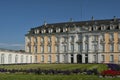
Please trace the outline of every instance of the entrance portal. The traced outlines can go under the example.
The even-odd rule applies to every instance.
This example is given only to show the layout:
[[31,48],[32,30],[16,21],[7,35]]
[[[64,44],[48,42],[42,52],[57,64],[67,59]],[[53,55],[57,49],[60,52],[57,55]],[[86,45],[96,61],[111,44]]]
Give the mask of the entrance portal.
[[77,63],[82,63],[82,56],[83,55],[79,54],[77,56]]
[[71,56],[71,63],[74,63],[74,58],[72,57],[74,57],[72,53]]

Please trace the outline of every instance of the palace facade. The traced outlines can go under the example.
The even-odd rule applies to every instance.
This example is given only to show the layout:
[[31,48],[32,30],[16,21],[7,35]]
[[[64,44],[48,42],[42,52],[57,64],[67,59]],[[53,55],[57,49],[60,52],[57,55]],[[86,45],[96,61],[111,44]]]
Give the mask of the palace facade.
[[33,28],[31,28],[29,32],[25,35],[25,50],[26,52],[31,54],[34,55],[34,63],[115,63],[119,64],[120,60],[120,19],[114,17],[113,19],[97,20],[82,21],[74,22],[73,21],[61,23],[47,24],[46,22],[44,25]]

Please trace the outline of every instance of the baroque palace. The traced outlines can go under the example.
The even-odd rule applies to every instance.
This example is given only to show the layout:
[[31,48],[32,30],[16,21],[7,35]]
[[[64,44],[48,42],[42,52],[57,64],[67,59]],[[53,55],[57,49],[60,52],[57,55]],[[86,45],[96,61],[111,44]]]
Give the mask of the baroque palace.
[[61,23],[47,24],[46,22],[44,25],[36,27],[37,28],[31,28],[29,32],[25,35],[25,51],[34,55],[34,62],[37,63],[115,63],[119,64],[120,60],[120,19],[119,19],[115,17],[112,19],[98,20],[94,20],[92,17],[92,20],[87,21],[83,21],[73,22],[73,21]]
[[9,64],[28,63],[114,63],[119,64],[120,62],[120,19],[119,19],[115,17],[113,19],[95,20],[92,18],[91,20],[87,21],[81,21],[73,22],[72,20],[68,22],[58,23],[50,24],[44,23],[46,24],[33,28],[31,28],[25,36],[25,52],[21,52],[8,50],[0,50],[0,64]]

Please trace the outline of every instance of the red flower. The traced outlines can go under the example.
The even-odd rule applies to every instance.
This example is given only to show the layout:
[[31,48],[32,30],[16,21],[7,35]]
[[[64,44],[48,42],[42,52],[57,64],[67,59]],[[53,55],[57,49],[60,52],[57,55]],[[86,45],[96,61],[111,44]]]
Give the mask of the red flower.
[[119,74],[120,74],[120,71],[109,70],[105,70],[101,72],[101,75],[104,76],[115,76]]

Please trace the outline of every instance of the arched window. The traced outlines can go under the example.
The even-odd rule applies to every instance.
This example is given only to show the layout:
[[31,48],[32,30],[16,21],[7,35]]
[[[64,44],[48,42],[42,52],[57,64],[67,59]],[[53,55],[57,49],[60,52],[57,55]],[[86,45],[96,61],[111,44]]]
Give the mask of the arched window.
[[51,63],[51,55],[49,55],[48,58],[48,62]]
[[23,59],[24,59],[22,54],[21,57],[21,63],[23,63]]
[[32,56],[30,56],[30,63],[32,63]]
[[1,64],[4,64],[5,59],[4,61],[5,58],[5,55],[3,54],[1,54]]
[[28,56],[26,56],[26,63],[28,63]]
[[56,63],[59,63],[59,55],[56,55]]
[[8,57],[8,62],[9,64],[12,63],[12,54],[9,54]]
[[18,63],[18,55],[15,55],[15,63]]
[[35,63],[37,63],[37,56],[35,56]]
[[44,55],[42,55],[41,58],[41,62],[44,62]]
[[103,64],[105,60],[105,56],[103,55],[101,55],[101,61]]
[[114,61],[114,56],[112,55],[110,55],[110,62],[113,63]]

